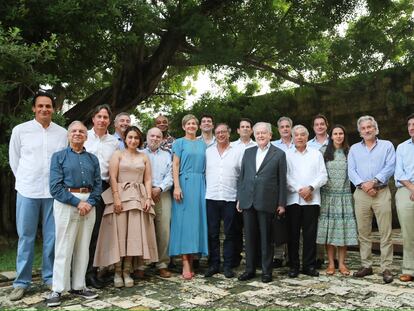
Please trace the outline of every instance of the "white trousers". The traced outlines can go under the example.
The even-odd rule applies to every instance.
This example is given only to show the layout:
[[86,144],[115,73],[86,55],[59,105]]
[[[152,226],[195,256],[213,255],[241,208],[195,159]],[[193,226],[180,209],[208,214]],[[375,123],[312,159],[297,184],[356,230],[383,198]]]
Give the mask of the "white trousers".
[[[55,258],[53,270],[53,291],[61,293],[65,291],[74,290],[80,290],[85,288],[85,276],[87,269],[89,257],[89,246],[93,229],[95,222],[95,206],[86,216],[80,216],[77,208],[54,200],[54,207],[55,229],[56,234],[55,241]],[[89,193],[73,193],[75,196],[84,201],[89,197]]]

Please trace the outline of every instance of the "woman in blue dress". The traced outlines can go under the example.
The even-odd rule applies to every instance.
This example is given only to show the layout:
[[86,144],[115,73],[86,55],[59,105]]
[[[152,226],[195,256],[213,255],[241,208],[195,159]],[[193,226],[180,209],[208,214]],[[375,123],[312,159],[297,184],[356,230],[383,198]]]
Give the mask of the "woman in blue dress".
[[173,156],[173,172],[174,188],[173,195],[174,199],[172,207],[171,228],[169,251],[170,256],[182,255],[183,268],[182,277],[188,280],[194,276],[192,265],[193,258],[193,254],[197,254],[208,255],[207,225],[205,195],[205,158],[206,144],[201,140],[197,140],[196,135],[199,123],[197,119],[194,115],[186,115],[182,120],[182,126],[185,132],[185,136],[175,141],[172,148]]

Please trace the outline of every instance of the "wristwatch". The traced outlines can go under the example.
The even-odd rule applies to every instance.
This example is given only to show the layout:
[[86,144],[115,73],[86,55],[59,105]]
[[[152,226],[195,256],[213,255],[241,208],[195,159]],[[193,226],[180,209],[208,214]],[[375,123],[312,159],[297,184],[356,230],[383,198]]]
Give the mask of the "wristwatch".
[[308,186],[312,192],[314,191],[314,187],[310,185]]

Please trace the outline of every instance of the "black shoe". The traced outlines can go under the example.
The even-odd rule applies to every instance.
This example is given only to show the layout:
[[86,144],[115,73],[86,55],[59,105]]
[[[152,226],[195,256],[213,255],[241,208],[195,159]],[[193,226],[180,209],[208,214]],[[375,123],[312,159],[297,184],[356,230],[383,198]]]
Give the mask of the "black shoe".
[[194,259],[193,262],[193,267],[194,269],[198,269],[200,265],[200,261],[197,257],[197,259]]
[[177,265],[175,263],[173,258],[170,258],[170,263],[169,261],[168,268],[169,270],[173,270],[177,268]]
[[232,278],[236,275],[235,274],[232,270],[231,268],[224,268],[224,269],[223,273],[226,278]]
[[277,258],[273,260],[273,268],[278,268],[283,267],[283,261],[284,260],[280,259]]
[[204,275],[206,277],[211,277],[216,274],[219,273],[219,268],[217,267],[216,267],[213,266],[209,267],[207,271]]
[[288,275],[290,278],[294,278],[298,277],[299,273],[299,270],[297,269],[291,268],[288,273]]
[[387,269],[385,270],[384,270],[382,274],[383,276],[383,281],[387,284],[393,282],[393,275],[391,271]]
[[239,276],[238,279],[240,281],[245,281],[255,278],[255,273],[244,272],[244,273]]
[[231,266],[232,268],[236,268],[240,266],[241,262],[241,260],[237,260],[233,261]]
[[86,285],[92,287],[96,289],[102,289],[104,286],[104,284],[98,280],[95,276],[91,275],[87,275],[85,279]]
[[324,259],[316,259],[315,264],[315,268],[317,269],[321,269],[324,264]]
[[319,272],[313,267],[309,267],[311,268],[304,269],[302,272],[303,274],[314,277],[318,277],[319,276]]
[[82,297],[86,299],[94,299],[98,297],[98,294],[95,292],[87,288],[85,288],[81,290],[71,290],[70,293],[74,295]]
[[261,278],[263,283],[268,283],[272,281],[273,279],[272,280],[272,275],[270,274],[263,274]]
[[48,297],[46,300],[46,303],[48,307],[55,307],[60,305],[61,303],[61,293],[56,292],[52,292]]

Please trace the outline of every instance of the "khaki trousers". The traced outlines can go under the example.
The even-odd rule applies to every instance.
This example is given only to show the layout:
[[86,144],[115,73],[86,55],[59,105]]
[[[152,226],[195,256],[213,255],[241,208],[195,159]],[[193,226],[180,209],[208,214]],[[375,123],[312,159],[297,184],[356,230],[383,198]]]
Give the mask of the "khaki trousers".
[[392,228],[391,195],[389,187],[379,190],[376,197],[371,197],[362,190],[357,188],[354,194],[355,204],[355,211],[358,229],[358,233],[361,261],[362,267],[372,267],[372,239],[371,241],[372,223],[373,215],[375,215],[380,235],[381,265],[381,271],[391,268],[393,257],[393,248],[391,236]]
[[159,262],[155,265],[159,269],[167,268],[169,261],[168,250],[170,235],[171,208],[172,204],[171,194],[170,191],[161,192],[160,201],[155,205],[154,209],[156,214],[155,221],[155,225],[157,245],[158,250]]
[[[89,246],[95,222],[95,206],[86,216],[80,216],[77,208],[67,204],[54,200],[54,212],[56,236],[55,241],[55,258],[53,270],[53,291],[61,293],[65,291],[74,290],[80,290],[85,288],[85,277],[88,265],[89,255]],[[74,193],[72,194],[85,202],[89,196],[89,193]]]
[[410,196],[411,192],[405,187],[403,187],[398,189],[395,197],[398,216],[401,228],[402,235],[403,239],[403,263],[402,270],[403,274],[408,274],[414,277],[414,201],[410,201]]

